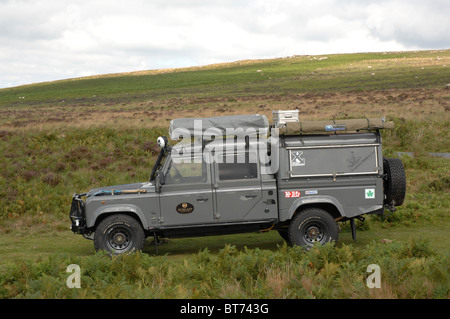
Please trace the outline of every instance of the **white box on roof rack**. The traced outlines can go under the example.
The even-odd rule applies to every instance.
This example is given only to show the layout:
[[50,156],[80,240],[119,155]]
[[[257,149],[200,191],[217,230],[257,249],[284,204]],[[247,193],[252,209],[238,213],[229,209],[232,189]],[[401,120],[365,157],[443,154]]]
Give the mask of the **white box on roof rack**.
[[278,111],[273,111],[273,125],[274,123],[276,127],[284,126],[287,122],[298,122],[299,120],[299,110],[276,110]]

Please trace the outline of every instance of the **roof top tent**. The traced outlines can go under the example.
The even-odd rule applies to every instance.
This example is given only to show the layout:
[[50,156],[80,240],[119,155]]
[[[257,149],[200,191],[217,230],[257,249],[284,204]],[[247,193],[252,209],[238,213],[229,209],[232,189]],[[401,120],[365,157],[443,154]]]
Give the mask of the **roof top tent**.
[[197,139],[198,138],[207,139],[213,136],[241,135],[254,134],[261,136],[264,135],[268,135],[270,126],[266,116],[257,114],[251,115],[242,115],[222,116],[206,118],[184,118],[174,119],[170,122],[169,135],[172,140],[189,137]]
[[255,149],[265,149],[268,144],[268,139],[270,132],[270,127],[269,122],[266,116],[257,114],[250,115],[242,115],[222,116],[206,118],[184,118],[174,119],[170,122],[169,133],[170,139],[174,140],[179,142],[171,148],[178,153],[187,156],[199,155],[206,149],[215,153],[227,152],[225,153],[247,150],[251,147]]

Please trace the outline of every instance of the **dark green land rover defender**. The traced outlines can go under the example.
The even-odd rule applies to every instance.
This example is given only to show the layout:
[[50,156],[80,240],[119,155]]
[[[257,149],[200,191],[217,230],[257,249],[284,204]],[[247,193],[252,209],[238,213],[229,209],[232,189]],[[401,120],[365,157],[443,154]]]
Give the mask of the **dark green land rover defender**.
[[350,221],[353,236],[355,240],[355,218],[363,221],[365,214],[381,214],[386,209],[393,210],[404,202],[406,185],[404,169],[401,160],[383,158],[380,130],[393,128],[393,122],[386,122],[383,118],[327,121],[299,121],[298,111],[274,111],[272,124],[265,116],[256,114],[203,118],[186,118],[172,120],[169,131],[171,146],[167,137],[158,138],[160,153],[152,170],[148,181],[134,184],[111,186],[93,189],[86,193],[74,195],[70,212],[72,231],[94,241],[95,249],[117,254],[143,249],[145,237],[154,236],[156,249],[159,238],[211,235],[258,231],[267,229],[276,230],[289,244],[309,247],[314,244],[337,241],[339,231],[338,222]]

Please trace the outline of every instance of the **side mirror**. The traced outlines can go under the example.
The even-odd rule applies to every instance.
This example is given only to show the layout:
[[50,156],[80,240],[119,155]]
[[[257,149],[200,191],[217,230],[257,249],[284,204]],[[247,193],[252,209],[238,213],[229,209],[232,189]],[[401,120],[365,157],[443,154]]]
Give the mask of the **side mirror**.
[[155,180],[155,184],[156,192],[159,193],[161,192],[162,185],[166,184],[165,183],[165,175],[161,172],[160,171],[157,175]]

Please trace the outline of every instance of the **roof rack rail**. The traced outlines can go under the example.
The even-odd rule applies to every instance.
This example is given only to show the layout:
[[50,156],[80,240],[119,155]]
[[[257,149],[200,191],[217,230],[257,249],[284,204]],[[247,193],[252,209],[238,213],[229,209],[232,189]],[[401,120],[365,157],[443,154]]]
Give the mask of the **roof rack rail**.
[[383,129],[393,129],[395,124],[391,121],[386,121],[385,117],[377,118],[348,119],[321,121],[300,121],[298,117],[298,110],[292,111],[283,111],[279,110],[277,111],[273,111],[274,127],[279,129],[279,135],[292,135],[320,133],[372,131]]

